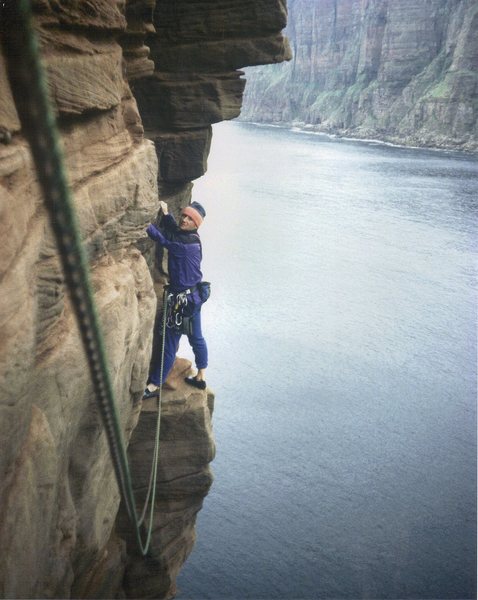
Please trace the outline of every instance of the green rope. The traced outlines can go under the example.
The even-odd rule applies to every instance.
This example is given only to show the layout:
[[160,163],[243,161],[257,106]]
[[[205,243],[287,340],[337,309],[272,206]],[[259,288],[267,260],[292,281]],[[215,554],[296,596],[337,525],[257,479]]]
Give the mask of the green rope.
[[[82,245],[74,207],[67,181],[55,118],[49,101],[46,81],[40,61],[38,45],[32,23],[31,9],[29,0],[0,0],[0,36],[5,51],[8,74],[18,114],[26,137],[30,145],[51,224],[57,243],[62,263],[66,283],[68,287],[82,339],[100,412],[104,426],[121,497],[130,520],[133,525],[137,542],[142,554],[147,554],[151,540],[159,447],[160,398],[158,404],[158,415],[153,463],[153,494],[150,513],[150,519],[146,542],[142,540],[128,461],[107,364],[106,355],[91,287],[87,260]],[[164,335],[163,331],[163,356],[164,352]]]
[[[144,521],[147,510],[148,504],[152,490],[151,504],[149,521],[150,525],[148,529],[147,538],[145,545],[149,546],[152,531],[152,527],[156,490],[157,466],[151,469],[148,488],[142,513],[138,522],[140,526]],[[163,381],[164,359],[165,339],[168,303],[168,288],[166,287],[163,294],[162,333],[161,359],[160,368],[160,381]],[[155,443],[153,457],[153,464],[157,465],[159,457],[160,419],[162,400],[162,387],[160,384],[157,404],[158,416],[156,427]]]

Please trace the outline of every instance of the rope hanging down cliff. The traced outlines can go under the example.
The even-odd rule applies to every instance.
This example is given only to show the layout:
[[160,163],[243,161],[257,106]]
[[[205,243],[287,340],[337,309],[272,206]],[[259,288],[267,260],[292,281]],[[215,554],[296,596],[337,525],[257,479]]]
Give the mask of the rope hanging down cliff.
[[[0,35],[5,54],[9,79],[18,114],[26,137],[30,145],[51,224],[59,249],[65,278],[70,294],[86,354],[100,413],[103,421],[121,497],[135,531],[135,536],[142,554],[146,556],[151,541],[159,448],[161,401],[161,391],[158,400],[158,417],[150,483],[142,515],[138,518],[128,462],[107,365],[105,350],[91,288],[87,261],[82,246],[74,208],[66,178],[54,115],[48,99],[46,82],[40,62],[37,40],[33,29],[30,2],[26,0],[4,0],[0,5]],[[150,501],[149,524],[144,543],[142,535],[143,522]],[[166,322],[164,310],[163,328]]]

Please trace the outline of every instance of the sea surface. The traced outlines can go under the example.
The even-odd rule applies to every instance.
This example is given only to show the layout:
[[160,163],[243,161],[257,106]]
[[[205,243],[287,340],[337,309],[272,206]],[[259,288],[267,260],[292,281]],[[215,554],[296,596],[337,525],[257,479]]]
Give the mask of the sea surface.
[[[476,597],[476,363],[478,159],[464,154],[341,140],[296,131],[231,122],[215,126],[207,174],[196,183],[192,197],[205,205],[208,214],[201,229],[204,249],[204,278],[212,282],[212,296],[203,309],[204,328],[211,356],[206,380],[217,396],[213,422],[218,454],[212,466],[216,479],[197,521],[197,543],[178,580],[179,599],[436,599]],[[191,356],[185,343],[180,354]]]

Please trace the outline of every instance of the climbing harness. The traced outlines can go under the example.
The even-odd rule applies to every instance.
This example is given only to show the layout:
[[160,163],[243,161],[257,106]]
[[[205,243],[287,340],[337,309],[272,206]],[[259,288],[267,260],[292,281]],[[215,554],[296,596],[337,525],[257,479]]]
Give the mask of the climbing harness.
[[[120,494],[134,531],[139,548],[144,557],[147,553],[151,543],[159,450],[161,403],[161,387],[158,400],[158,415],[152,467],[149,486],[141,516],[138,518],[130,471],[106,359],[106,355],[89,278],[88,264],[82,246],[74,208],[66,178],[55,120],[48,98],[47,87],[39,57],[39,51],[33,27],[29,0],[0,1],[0,36],[5,53],[9,79],[18,114],[26,137],[30,145],[51,224],[56,238],[65,278],[70,294],[83,343],[100,412],[104,426]],[[144,523],[149,504],[149,526],[143,543]],[[166,311],[164,311],[162,354],[164,358],[164,344],[166,321]],[[163,373],[163,358],[161,364],[161,380]]]
[[168,295],[166,308],[167,314],[167,327],[172,328],[181,329],[183,324],[184,312],[188,304],[187,291],[176,293],[171,293]]
[[193,323],[193,315],[187,315],[187,307],[189,303],[189,297],[194,291],[198,291],[202,304],[210,297],[210,282],[199,282],[199,283],[183,291],[174,293],[169,293],[166,301],[164,305],[164,309],[167,313],[166,320],[166,324],[169,329],[174,329],[179,333],[188,335],[192,335]]
[[166,312],[166,324],[169,329],[174,329],[179,333],[184,333],[188,335],[190,334],[191,324],[191,318],[185,314],[188,304],[188,295],[191,290],[186,290],[181,292],[168,294],[167,301],[164,309]]

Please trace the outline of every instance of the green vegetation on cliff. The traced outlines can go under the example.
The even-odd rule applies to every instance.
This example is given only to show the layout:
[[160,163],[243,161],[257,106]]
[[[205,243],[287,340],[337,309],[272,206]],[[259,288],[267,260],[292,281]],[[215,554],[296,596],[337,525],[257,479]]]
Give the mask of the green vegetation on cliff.
[[382,139],[404,144],[478,150],[478,6],[474,0],[431,0],[427,3],[408,0],[316,0],[289,0],[289,23],[287,29],[294,55],[292,62],[278,66],[247,70],[247,83],[241,119],[249,121],[282,124],[309,125],[318,130],[347,136]]

